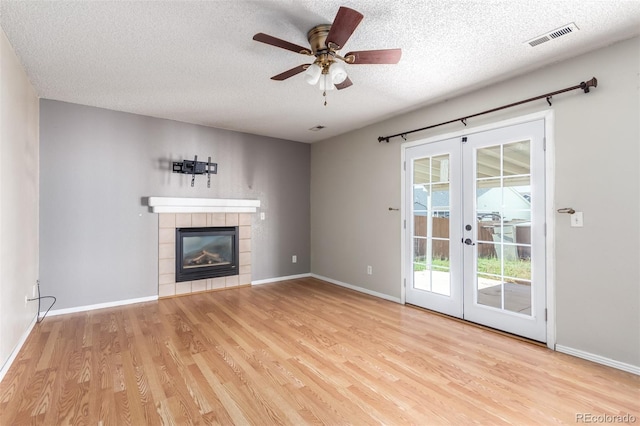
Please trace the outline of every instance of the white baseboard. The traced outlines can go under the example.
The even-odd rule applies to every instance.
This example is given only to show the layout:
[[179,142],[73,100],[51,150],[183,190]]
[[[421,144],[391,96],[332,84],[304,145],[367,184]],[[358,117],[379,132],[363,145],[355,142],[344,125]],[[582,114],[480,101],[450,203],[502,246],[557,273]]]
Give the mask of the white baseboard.
[[6,374],[23,346],[34,327],[36,323],[37,317],[34,317],[32,321],[21,337],[18,343],[12,352],[7,360],[0,369],[0,383],[1,383]]
[[[139,303],[154,301],[158,300],[158,295],[140,298],[121,300],[119,301],[102,303],[100,304],[88,305],[70,308],[54,310],[50,311],[46,316],[54,316],[66,314],[73,313],[88,311],[99,309],[121,306],[132,304]],[[43,315],[44,311],[39,314]]]
[[394,302],[402,304],[402,302],[400,298],[393,297],[386,294],[381,293],[377,292],[361,287],[346,283],[326,277],[311,273],[310,276],[317,279],[321,280],[356,291],[373,296]]
[[251,282],[251,285],[258,285],[271,283],[283,281],[288,280],[303,278],[307,278],[311,276],[310,272],[305,274],[301,274],[288,276],[278,277],[260,280],[256,280]]
[[638,375],[640,375],[640,367],[615,360],[572,348],[560,345],[556,345],[555,350],[559,352],[574,356],[594,362]]

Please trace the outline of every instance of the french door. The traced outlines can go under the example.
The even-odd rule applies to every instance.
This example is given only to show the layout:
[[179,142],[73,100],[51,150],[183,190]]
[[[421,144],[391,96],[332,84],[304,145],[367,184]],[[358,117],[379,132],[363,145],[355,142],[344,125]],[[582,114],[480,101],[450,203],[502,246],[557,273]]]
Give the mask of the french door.
[[406,302],[536,340],[546,341],[545,193],[544,170],[544,119],[409,147],[405,152],[405,218],[405,240]]

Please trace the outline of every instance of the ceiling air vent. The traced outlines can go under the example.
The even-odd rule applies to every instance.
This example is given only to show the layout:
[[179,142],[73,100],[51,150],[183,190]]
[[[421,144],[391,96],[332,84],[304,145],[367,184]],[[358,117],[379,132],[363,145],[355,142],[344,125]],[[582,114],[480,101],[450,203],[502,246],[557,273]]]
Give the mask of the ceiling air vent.
[[579,30],[575,23],[571,23],[566,25],[559,28],[553,30],[545,34],[536,37],[524,43],[528,43],[531,47],[535,47],[546,42],[553,40]]

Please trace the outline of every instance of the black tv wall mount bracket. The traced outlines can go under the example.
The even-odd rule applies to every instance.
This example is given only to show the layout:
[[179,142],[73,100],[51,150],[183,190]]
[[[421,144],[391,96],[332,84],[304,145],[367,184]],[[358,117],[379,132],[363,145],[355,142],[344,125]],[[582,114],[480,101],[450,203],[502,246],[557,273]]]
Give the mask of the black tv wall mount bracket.
[[211,157],[208,157],[208,161],[206,162],[197,161],[197,154],[193,160],[184,160],[181,162],[173,162],[173,167],[172,171],[175,173],[188,174],[192,174],[191,183],[191,187],[194,187],[195,176],[205,174],[207,175],[207,187],[210,188],[210,180],[211,174],[217,174],[217,163],[211,163]]

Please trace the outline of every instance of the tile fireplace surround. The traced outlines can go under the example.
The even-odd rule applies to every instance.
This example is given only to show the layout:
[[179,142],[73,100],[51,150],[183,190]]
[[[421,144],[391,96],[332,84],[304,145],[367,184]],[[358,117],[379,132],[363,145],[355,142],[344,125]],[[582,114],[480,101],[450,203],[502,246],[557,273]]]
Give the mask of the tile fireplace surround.
[[[149,206],[151,211],[159,214],[158,221],[158,286],[158,297],[166,297],[247,285],[251,285],[251,231],[252,215],[260,204],[259,200],[235,200],[149,197]],[[216,227],[218,226],[238,226],[239,232],[239,275],[214,278],[183,282],[175,282],[175,228]],[[233,201],[237,201],[238,206],[231,205]]]

